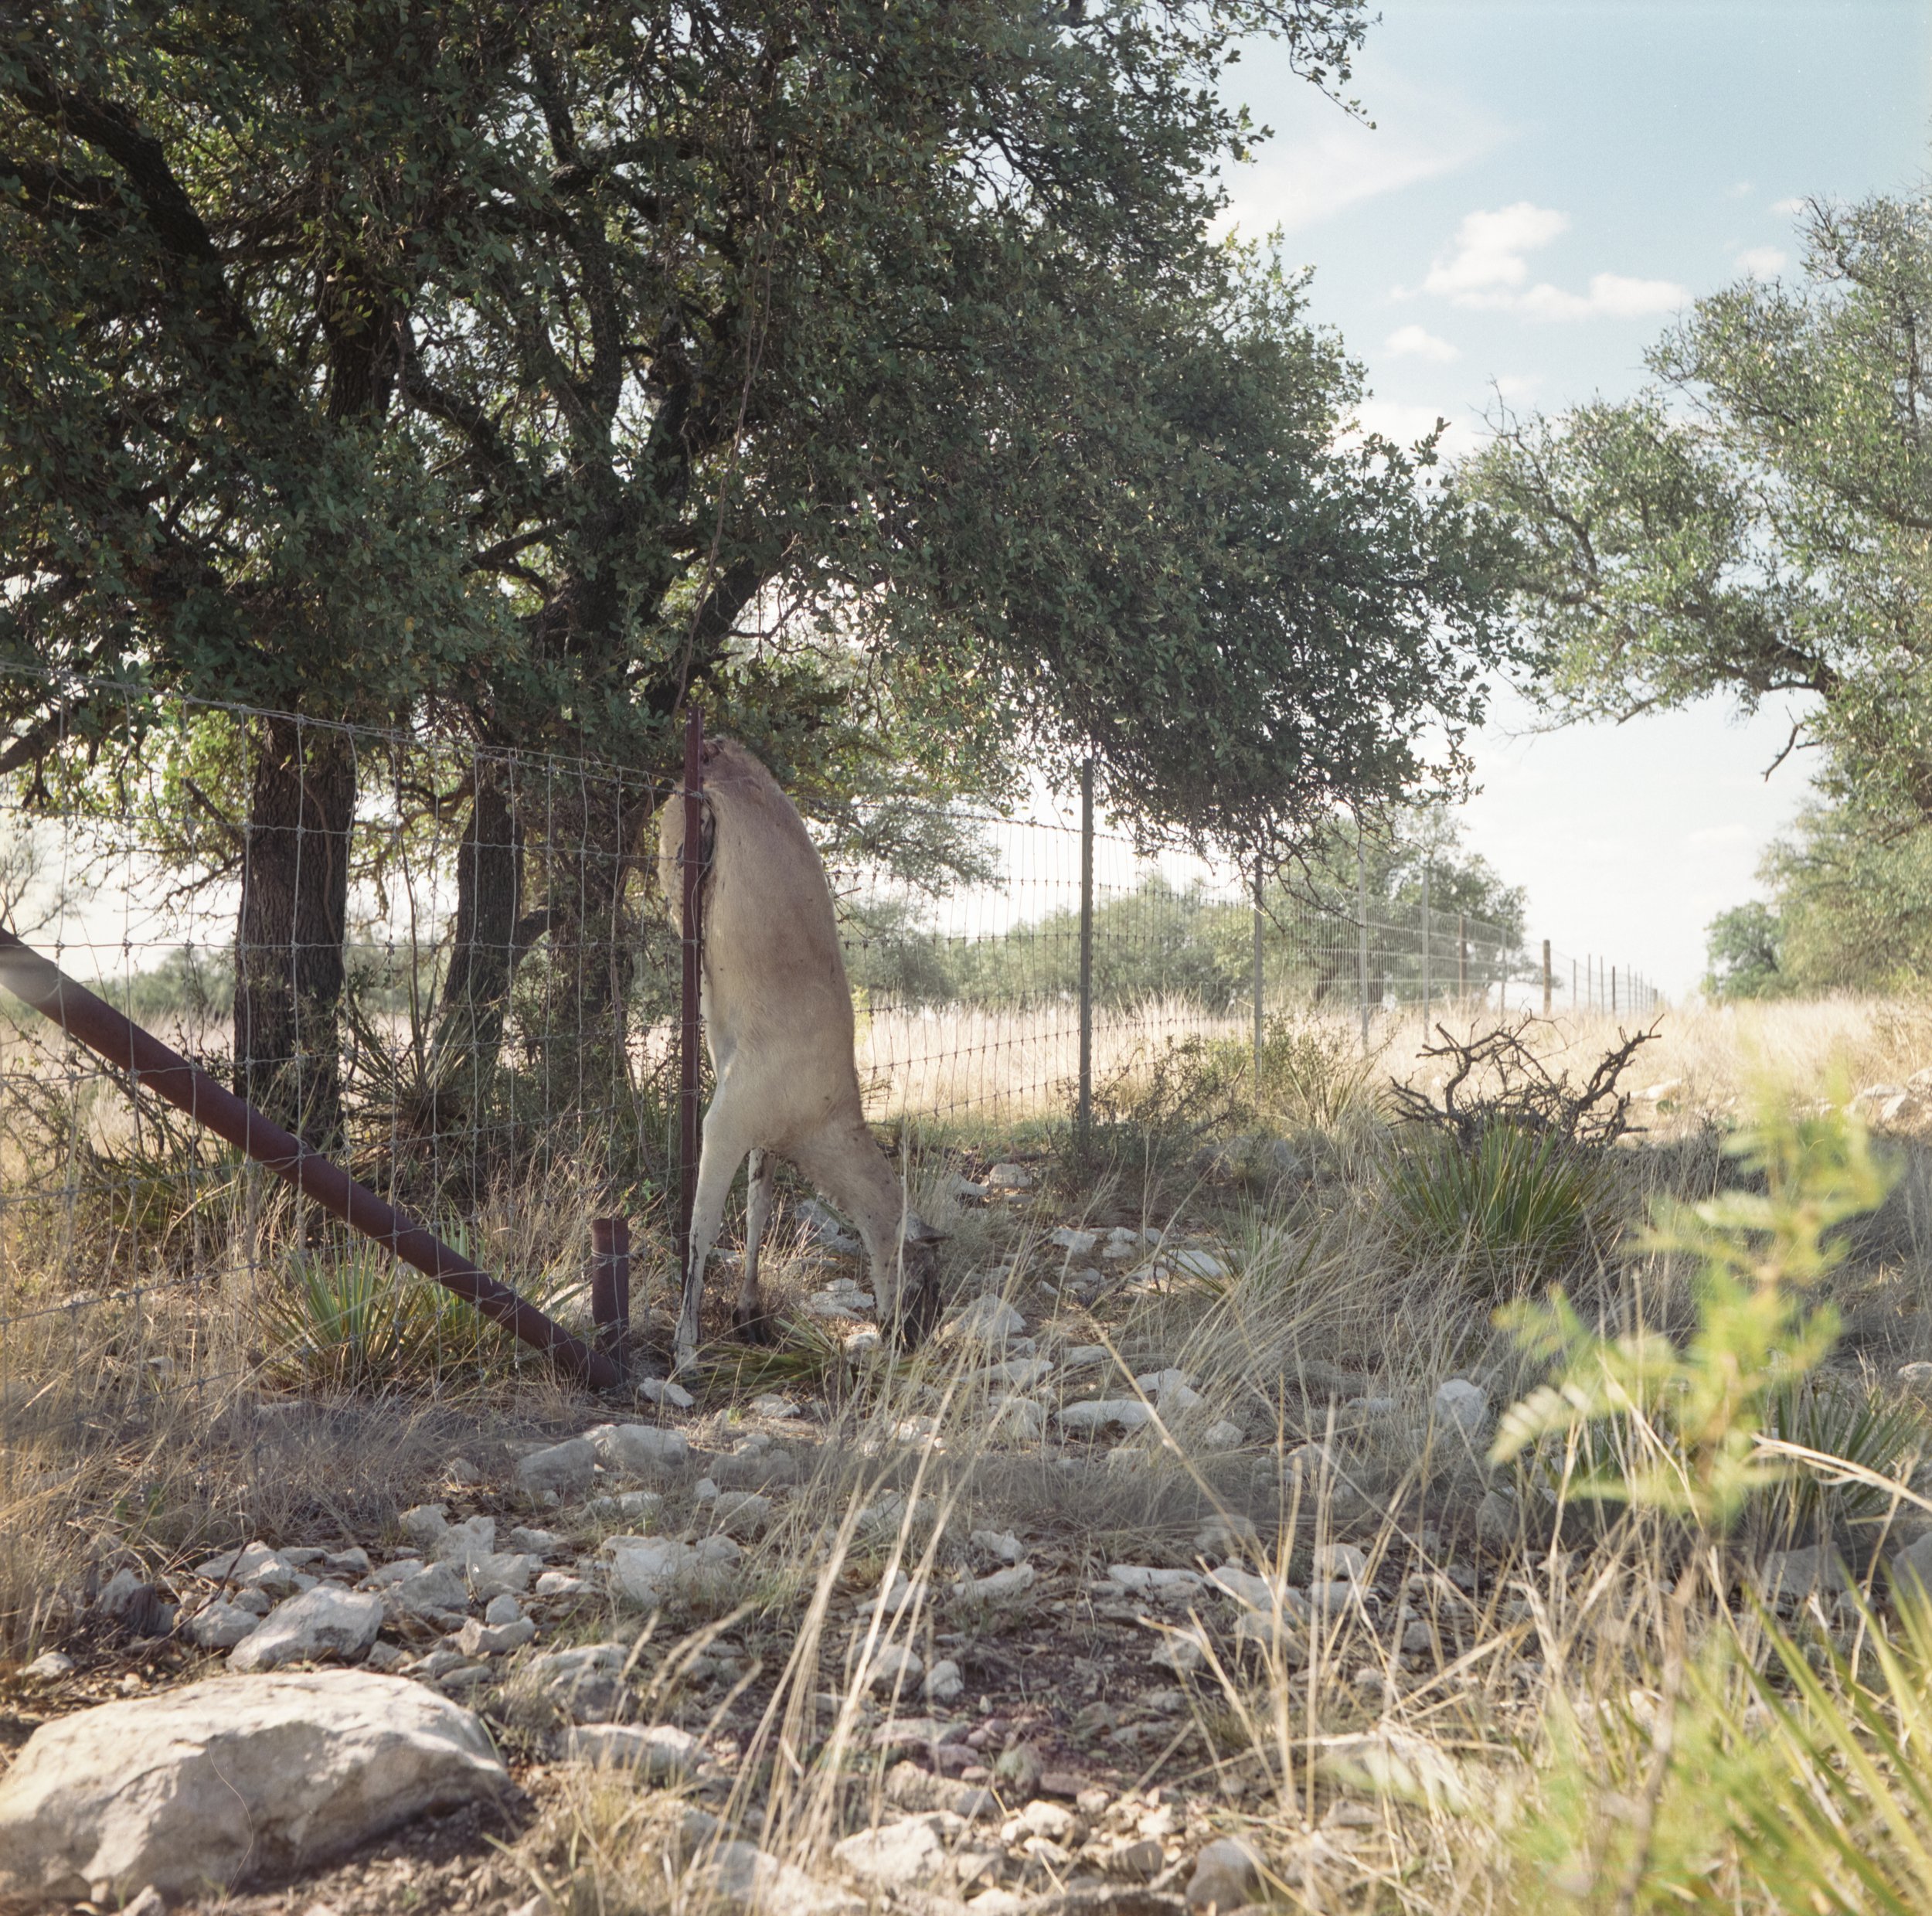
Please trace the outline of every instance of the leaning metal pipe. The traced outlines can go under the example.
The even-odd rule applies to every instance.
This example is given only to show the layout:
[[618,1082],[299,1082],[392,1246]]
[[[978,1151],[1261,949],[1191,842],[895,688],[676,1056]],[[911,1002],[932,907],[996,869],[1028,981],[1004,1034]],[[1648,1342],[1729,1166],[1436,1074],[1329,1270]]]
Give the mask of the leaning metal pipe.
[[160,1095],[365,1236],[451,1291],[525,1343],[549,1354],[561,1369],[597,1389],[616,1388],[622,1377],[610,1357],[570,1333],[440,1240],[423,1225],[389,1203],[85,989],[9,931],[0,927],[0,984],[142,1087]]

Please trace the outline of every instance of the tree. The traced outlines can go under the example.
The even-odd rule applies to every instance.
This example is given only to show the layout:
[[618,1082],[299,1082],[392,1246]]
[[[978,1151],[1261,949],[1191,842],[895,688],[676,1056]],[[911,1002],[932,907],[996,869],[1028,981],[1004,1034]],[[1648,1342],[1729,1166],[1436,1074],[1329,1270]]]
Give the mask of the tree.
[[395,410],[391,332],[433,258],[441,171],[477,103],[479,62],[443,37],[433,14],[370,5],[325,9],[242,1],[180,8],[0,8],[0,661],[25,669],[0,683],[0,709],[15,726],[0,771],[35,766],[64,747],[139,744],[150,687],[279,711],[236,738],[247,804],[233,829],[243,852],[234,1018],[238,1087],[282,1122],[327,1145],[340,1135],[335,1031],[355,774],[354,743],[333,721],[389,718],[498,642],[504,621],[449,533],[454,505]]
[[[5,645],[53,677],[16,701],[13,765],[121,709],[73,690],[100,675],[289,709],[307,720],[402,716],[463,731],[486,754],[583,750],[646,776],[597,785],[550,819],[580,855],[529,871],[516,808],[476,784],[456,924],[474,939],[543,914],[548,965],[593,1023],[616,1016],[614,950],[652,776],[675,766],[674,718],[692,689],[804,792],[838,805],[883,768],[944,791],[1011,789],[1025,767],[1063,777],[1090,751],[1116,815],[1256,847],[1307,832],[1339,801],[1372,808],[1460,775],[1463,731],[1480,713],[1492,551],[1484,518],[1433,475],[1434,450],[1344,440],[1361,376],[1301,315],[1299,288],[1264,256],[1213,241],[1218,172],[1253,136],[1214,83],[1240,34],[1275,32],[1311,79],[1338,84],[1364,28],[1360,0],[1204,0],[1189,9],[998,0],[615,5],[139,0],[102,13],[9,2],[0,100],[11,335],[0,459],[14,571]],[[353,804],[353,781],[305,755],[332,734],[311,726],[268,747],[250,818],[308,817],[289,791]],[[332,1023],[332,977],[287,980],[243,957],[236,1006],[278,992],[299,1046]],[[519,946],[455,961],[454,1040],[493,1028]],[[330,934],[328,897],[263,912],[264,944]],[[249,870],[302,834],[264,823]]]
[[1769,997],[1781,995],[1785,981],[1780,961],[1784,931],[1777,910],[1760,901],[1753,901],[1719,913],[1707,927],[1708,968],[1702,987],[1707,995],[1717,999]]
[[1464,486],[1501,513],[1514,535],[1511,605],[1523,637],[1542,652],[1537,692],[1558,718],[1631,716],[1723,694],[1748,710],[1783,693],[1803,701],[1790,744],[1822,747],[1834,789],[1883,829],[1932,818],[1932,200],[1877,198],[1847,209],[1814,202],[1805,220],[1804,280],[1795,287],[1750,279],[1701,301],[1648,356],[1655,386],[1629,403],[1593,403],[1556,419],[1499,417],[1495,441],[1461,471]]

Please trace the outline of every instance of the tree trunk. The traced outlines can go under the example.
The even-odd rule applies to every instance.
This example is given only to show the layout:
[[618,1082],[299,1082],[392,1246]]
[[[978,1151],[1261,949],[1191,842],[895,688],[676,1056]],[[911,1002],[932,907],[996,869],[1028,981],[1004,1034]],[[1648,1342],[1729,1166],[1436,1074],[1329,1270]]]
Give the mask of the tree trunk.
[[522,822],[516,811],[509,767],[494,761],[478,760],[471,815],[457,852],[456,905],[451,955],[431,1047],[430,1077],[439,1098],[447,1091],[471,1109],[478,1103],[495,1067],[505,1026],[509,995],[518,958],[547,924],[543,914],[522,918],[523,856]]
[[258,720],[250,738],[254,765],[238,924],[234,1029],[236,1090],[268,1116],[319,1150],[335,1152],[343,1142],[338,1017],[343,986],[349,858],[355,795],[354,746],[342,732],[282,716]]

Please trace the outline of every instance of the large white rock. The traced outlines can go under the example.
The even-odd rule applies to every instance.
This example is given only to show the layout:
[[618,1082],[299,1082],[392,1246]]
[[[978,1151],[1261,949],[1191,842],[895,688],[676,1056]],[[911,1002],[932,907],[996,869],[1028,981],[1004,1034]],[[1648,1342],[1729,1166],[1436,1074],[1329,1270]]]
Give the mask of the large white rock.
[[0,1785],[0,1894],[81,1898],[117,1904],[150,1885],[168,1897],[233,1885],[247,1875],[303,1870],[426,1812],[447,1810],[506,1789],[509,1779],[476,1717],[421,1684],[361,1671],[340,1670],[214,1679],[152,1696],[110,1703],[47,1723],[35,1732]]
[[230,1650],[255,1631],[262,1620],[250,1611],[217,1597],[212,1598],[189,1616],[184,1627],[192,1640],[203,1649]]
[[493,1554],[496,1547],[496,1521],[488,1516],[477,1516],[457,1523],[447,1523],[430,1539],[427,1547],[430,1561],[449,1561],[464,1566]]
[[364,1656],[376,1639],[384,1618],[384,1603],[381,1595],[321,1585],[285,1601],[236,1645],[229,1658],[230,1669],[243,1673],[271,1670],[287,1663],[335,1658],[351,1661]]
[[685,1878],[685,1907],[702,1908],[713,1904],[731,1911],[755,1912],[755,1916],[855,1916],[865,1906],[849,1892],[818,1883],[794,1865],[781,1860],[744,1840],[719,1843]]

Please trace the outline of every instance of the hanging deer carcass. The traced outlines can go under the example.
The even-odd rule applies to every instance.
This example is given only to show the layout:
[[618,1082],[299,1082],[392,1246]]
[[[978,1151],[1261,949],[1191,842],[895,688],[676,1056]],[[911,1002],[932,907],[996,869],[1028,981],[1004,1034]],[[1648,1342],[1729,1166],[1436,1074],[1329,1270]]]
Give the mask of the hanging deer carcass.
[[[716,1085],[705,1118],[675,1344],[675,1367],[686,1370],[696,1360],[705,1268],[739,1164],[750,1156],[745,1257],[733,1321],[743,1333],[763,1334],[757,1266],[771,1203],[775,1158],[788,1161],[856,1225],[870,1263],[882,1324],[894,1324],[903,1342],[916,1344],[933,1326],[939,1304],[934,1236],[907,1210],[903,1191],[864,1119],[854,1054],[854,1016],[825,871],[798,812],[767,770],[743,746],[721,738],[705,744],[702,1009]],[[681,936],[684,805],[673,800],[660,813],[658,872]]]

